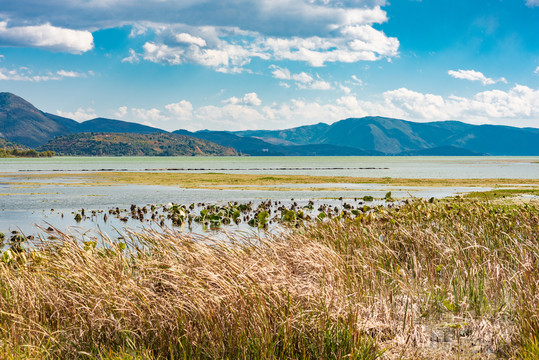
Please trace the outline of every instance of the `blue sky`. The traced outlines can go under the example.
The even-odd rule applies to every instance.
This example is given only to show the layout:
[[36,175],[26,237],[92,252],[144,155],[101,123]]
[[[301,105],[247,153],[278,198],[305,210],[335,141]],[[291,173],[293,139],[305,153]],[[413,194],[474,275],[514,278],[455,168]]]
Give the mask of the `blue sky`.
[[97,117],[117,118],[172,130],[181,129],[277,129],[321,122],[331,123],[345,118],[380,115],[421,122],[453,119],[476,124],[496,124],[539,127],[539,0],[232,0],[0,0],[0,91],[12,92],[23,97],[44,111],[81,121]]

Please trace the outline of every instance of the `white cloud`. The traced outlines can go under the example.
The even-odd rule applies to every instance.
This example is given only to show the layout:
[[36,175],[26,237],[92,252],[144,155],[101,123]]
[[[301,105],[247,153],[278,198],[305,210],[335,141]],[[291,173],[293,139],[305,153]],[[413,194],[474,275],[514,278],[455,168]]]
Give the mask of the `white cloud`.
[[205,47],[207,42],[203,39],[199,37],[193,36],[187,33],[180,33],[175,36],[177,42],[191,45],[196,45],[200,47]]
[[297,36],[272,36],[259,31],[247,30],[232,26],[188,26],[183,24],[167,25],[159,24],[148,24],[157,33],[157,38],[144,44],[140,56],[134,50],[130,50],[130,55],[123,60],[127,62],[135,62],[141,58],[147,61],[172,65],[178,65],[188,62],[210,67],[220,72],[237,73],[244,71],[244,67],[250,63],[253,58],[259,58],[263,60],[287,60],[305,62],[314,67],[320,67],[332,62],[354,63],[360,61],[374,61],[384,58],[389,59],[398,55],[399,39],[386,36],[383,32],[373,28],[370,24],[346,24],[332,26],[332,31],[321,36],[316,35],[303,37]]
[[160,110],[159,110],[155,108],[149,109],[137,108],[133,108],[132,107],[131,112],[136,118],[141,119],[145,121],[163,121],[168,119],[167,117],[162,115]]
[[98,117],[96,114],[94,109],[90,108],[85,109],[81,108],[79,108],[74,112],[66,112],[59,110],[56,111],[56,114],[60,116],[72,119],[80,122],[96,118]]
[[220,26],[227,27],[236,26],[244,30],[257,32],[269,36],[327,36],[339,27],[358,24],[382,23],[387,21],[387,13],[379,7],[384,5],[386,1],[363,1],[263,0],[235,0],[231,1],[211,0],[183,0],[179,1],[147,0],[132,1],[128,0],[49,0],[45,1],[25,0],[18,0],[2,4],[2,16],[18,24],[22,24],[29,19],[47,19],[50,23],[69,28],[108,28],[128,24],[134,25],[130,36],[136,36],[145,34],[150,24],[184,24],[190,26]]
[[539,74],[539,66],[535,69],[534,73]]
[[166,110],[170,113],[173,118],[181,121],[188,120],[192,118],[193,106],[189,101],[183,100],[181,102],[169,104],[165,106]]
[[133,49],[129,49],[129,56],[122,59],[122,62],[134,63],[138,63],[140,61],[139,56]]
[[[188,62],[211,67],[220,72],[239,73],[253,58],[300,61],[317,67],[333,62],[344,62],[371,61],[398,56],[399,40],[388,36],[371,25],[388,21],[387,13],[381,9],[386,0],[237,0],[231,1],[209,0],[200,1],[190,0],[175,1],[153,0],[130,1],[126,0],[50,0],[44,1],[18,0],[3,4],[1,17],[16,25],[8,27],[6,21],[0,22],[0,44],[5,45],[38,47],[56,51],[80,53],[93,49],[92,31],[128,25],[132,27],[129,37],[148,36],[151,31],[155,37],[140,49],[132,49],[123,62],[135,62],[142,60],[177,65]],[[29,19],[34,19],[34,24],[29,23]]]
[[352,90],[351,88],[346,86],[342,84],[338,84],[338,85],[340,89],[341,90],[346,94],[350,94]]
[[93,74],[92,72],[87,72],[89,74],[72,71],[63,70],[59,70],[54,73],[50,72],[43,74],[34,75],[33,71],[27,68],[22,67],[18,69],[10,69],[0,68],[0,80],[13,81],[41,82],[46,81],[61,80],[64,78],[75,78],[86,77]]
[[127,114],[128,110],[127,106],[122,106],[118,108],[118,109],[114,114],[116,117],[121,118],[125,117]]
[[75,72],[76,71],[59,70],[58,72],[57,70],[57,75],[63,78],[65,77],[68,78],[72,78],[87,77],[87,74],[83,73]]
[[[179,65],[185,62],[194,63],[214,68],[218,71],[236,73],[244,71],[240,68],[249,63],[251,56],[256,56],[256,54],[238,45],[229,44],[225,42],[220,42],[216,48],[201,48],[195,44],[191,44],[187,46],[177,46],[160,43],[150,42],[146,42],[143,46],[143,50],[142,59],[157,63],[164,63],[170,65]],[[132,51],[130,57],[124,59],[124,61],[134,62],[139,57]]]
[[12,46],[41,48],[49,50],[73,53],[78,54],[86,52],[94,48],[92,33],[88,31],[63,28],[53,26],[48,23],[41,25],[8,27],[7,21],[0,21],[0,42],[5,46]]
[[351,83],[358,86],[363,86],[363,81],[355,75],[352,75],[352,79],[353,81]]
[[243,99],[243,103],[247,105],[253,106],[257,106],[261,105],[262,102],[261,101],[256,93],[252,92],[253,93],[248,93],[244,95]]
[[317,75],[316,79],[312,76],[304,72],[299,73],[295,74],[291,73],[288,69],[273,65],[269,67],[272,69],[272,73],[273,77],[277,79],[284,80],[295,81],[296,87],[299,89],[324,90],[329,90],[333,88],[330,83],[323,80]]
[[526,5],[530,7],[532,7],[539,6],[539,0],[526,0]]
[[449,75],[455,78],[459,79],[463,79],[473,81],[480,81],[484,85],[491,85],[500,82],[507,83],[507,80],[503,77],[497,80],[491,78],[487,78],[483,73],[473,70],[463,70],[459,69],[458,71],[450,70],[448,72]]
[[241,105],[239,104],[250,106],[257,106],[261,105],[261,101],[256,93],[252,92],[253,93],[248,93],[243,96],[243,98],[232,97],[223,101],[224,104],[237,105]]
[[298,88],[300,89],[321,90],[329,90],[333,89],[332,85],[328,82],[320,80],[315,80],[311,82],[306,84],[300,83],[298,84]]
[[[185,100],[165,106],[165,111],[156,111],[168,122],[155,123],[171,130],[182,128],[193,130],[207,129],[220,130],[249,129],[272,129],[290,127],[323,122],[329,123],[350,117],[377,116],[391,117],[421,122],[445,120],[459,120],[464,122],[481,124],[488,123],[538,127],[539,109],[539,91],[521,85],[517,85],[507,91],[495,90],[480,92],[469,98],[454,96],[444,97],[436,94],[422,93],[404,88],[387,91],[379,95],[378,100],[365,101],[349,93],[331,102],[306,101],[302,99],[292,99],[286,102],[254,107],[244,103],[247,96],[241,98],[231,98],[220,106],[210,105],[196,108],[189,102]],[[142,109],[136,109],[140,111],[131,113],[135,119],[141,122],[149,120]]]
[[317,67],[323,66],[327,63],[332,62],[353,63],[361,61],[374,61],[384,58],[390,58],[398,55],[399,42],[398,39],[388,37],[382,32],[373,28],[369,25],[363,25],[361,26],[349,26],[340,30],[336,36],[332,37],[317,37],[301,38],[297,37],[289,38],[277,38],[273,37],[264,39],[262,43],[262,47],[273,59],[280,60],[288,60],[306,62],[312,66]]

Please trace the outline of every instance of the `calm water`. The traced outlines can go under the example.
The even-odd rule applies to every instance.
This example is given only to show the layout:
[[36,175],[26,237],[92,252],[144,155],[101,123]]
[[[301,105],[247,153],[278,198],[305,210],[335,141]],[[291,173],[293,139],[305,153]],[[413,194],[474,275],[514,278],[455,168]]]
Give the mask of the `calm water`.
[[[388,191],[392,191],[393,197],[444,197],[466,192],[485,190],[489,188],[442,188],[402,187],[371,184],[334,184],[297,186],[297,190],[283,191],[277,186],[274,191],[240,190],[214,190],[184,189],[175,187],[130,185],[126,186],[71,186],[54,184],[50,181],[43,181],[39,185],[23,186],[15,184],[18,175],[32,173],[98,171],[158,171],[309,175],[409,178],[518,178],[539,179],[539,157],[217,157],[136,157],[120,158],[56,157],[45,159],[0,159],[0,185],[0,231],[7,233],[13,230],[19,230],[26,234],[37,233],[36,225],[45,226],[49,224],[62,229],[80,227],[81,231],[98,227],[108,233],[115,233],[126,227],[139,227],[143,225],[131,220],[125,223],[111,217],[105,223],[102,212],[77,224],[74,220],[74,212],[83,208],[87,210],[105,211],[114,207],[127,208],[131,205],[166,204],[170,202],[185,204],[202,202],[215,203],[234,201],[247,202],[268,199],[290,202],[306,203],[311,199],[317,199],[321,202],[340,204],[339,197],[347,199],[360,198],[366,195],[381,198]],[[348,191],[327,191],[316,187],[345,187]],[[310,190],[301,190],[306,186]]]
[[134,171],[175,171],[243,173],[260,174],[288,174],[374,177],[413,178],[531,178],[535,179],[539,177],[539,157],[129,157],[125,158],[113,157],[55,157],[44,159],[0,159],[0,173],[6,173],[28,171],[32,172],[117,170]]

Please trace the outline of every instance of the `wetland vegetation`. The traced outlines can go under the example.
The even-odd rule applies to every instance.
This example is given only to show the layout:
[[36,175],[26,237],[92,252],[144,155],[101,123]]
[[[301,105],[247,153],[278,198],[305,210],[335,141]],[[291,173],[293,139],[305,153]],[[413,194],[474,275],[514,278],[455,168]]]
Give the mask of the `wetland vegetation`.
[[[475,179],[435,178],[410,178],[339,176],[256,174],[234,174],[219,172],[174,172],[146,171],[142,172],[134,171],[98,171],[96,172],[87,172],[67,173],[63,172],[51,173],[16,174],[17,182],[24,185],[35,183],[36,184],[43,180],[53,181],[55,179],[62,181],[67,179],[73,181],[75,185],[87,184],[92,185],[131,185],[135,184],[142,185],[150,185],[173,186],[185,188],[212,189],[227,189],[232,187],[243,189],[257,187],[261,189],[277,185],[331,184],[377,184],[399,186],[446,187],[503,187],[536,188],[539,184],[539,179],[515,179],[479,178]],[[0,175],[0,180],[2,176],[14,178],[13,174],[8,175]]]
[[[374,207],[357,216],[313,219],[282,228],[281,232],[264,236],[231,234],[228,242],[171,230],[134,232],[122,239],[91,238],[75,239],[52,228],[48,229],[49,238],[29,240],[33,246],[3,252],[0,268],[0,353],[7,359],[30,358],[174,359],[181,358],[218,359],[263,359],[286,358],[321,359],[514,358],[533,359],[539,357],[539,208],[533,204],[503,204],[464,198],[443,200],[411,200],[388,207]],[[168,213],[181,215],[185,208],[173,206]]]
[[0,158],[18,157],[27,158],[50,157],[54,156],[54,152],[50,151],[43,151],[39,152],[33,149],[23,149],[11,148],[13,149],[0,148]]

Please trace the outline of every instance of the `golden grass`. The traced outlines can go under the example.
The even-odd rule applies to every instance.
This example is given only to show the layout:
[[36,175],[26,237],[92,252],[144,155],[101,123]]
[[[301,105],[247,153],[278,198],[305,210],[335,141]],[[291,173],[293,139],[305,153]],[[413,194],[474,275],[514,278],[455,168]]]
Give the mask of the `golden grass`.
[[107,185],[130,184],[176,186],[186,188],[226,188],[230,186],[235,186],[239,188],[251,186],[263,187],[267,186],[293,184],[334,184],[338,183],[359,184],[377,184],[401,186],[448,187],[482,187],[486,186],[493,187],[509,186],[528,187],[539,186],[539,179],[419,179],[329,176],[285,175],[226,174],[222,173],[190,173],[168,172],[93,172],[91,173],[68,173],[9,175],[0,175],[0,177],[16,177],[17,181],[11,184],[31,184],[40,185],[39,180],[60,179],[75,180],[79,183],[55,183],[70,186],[81,186],[85,184],[96,185]]
[[431,202],[417,200],[400,207],[380,208],[356,220],[327,222],[288,231],[262,239],[232,233],[230,242],[219,242],[172,232],[132,233],[125,250],[120,243],[109,242],[100,247],[91,242],[75,241],[65,234],[55,233],[58,240],[47,241],[38,248],[0,261],[0,353],[9,358],[49,358],[166,359],[189,358],[212,359],[373,359],[377,358],[398,359],[536,358],[539,352],[539,209],[532,205],[507,206],[462,200]]

